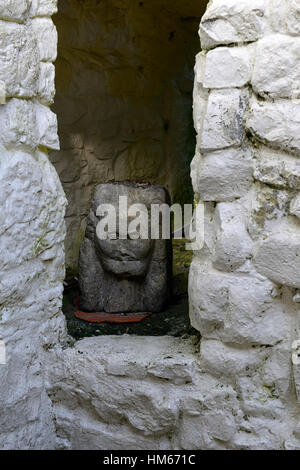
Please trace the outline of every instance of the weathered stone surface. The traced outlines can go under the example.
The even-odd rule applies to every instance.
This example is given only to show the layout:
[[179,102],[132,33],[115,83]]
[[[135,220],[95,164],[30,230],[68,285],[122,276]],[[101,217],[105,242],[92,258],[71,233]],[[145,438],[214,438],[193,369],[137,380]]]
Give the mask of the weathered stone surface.
[[39,71],[39,57],[35,35],[30,27],[10,22],[0,21],[0,78],[6,85],[6,92],[8,97],[17,97],[28,98],[32,97],[36,94]]
[[286,13],[286,17],[287,29],[290,34],[299,35],[300,33],[300,27],[299,23],[300,17],[300,8],[299,1],[297,0],[286,0],[286,8],[287,6]]
[[290,206],[290,210],[291,214],[296,216],[296,217],[300,219],[300,195],[297,195],[291,202]]
[[263,147],[256,151],[257,160],[254,173],[254,179],[278,189],[283,189],[300,190],[300,162],[297,157],[291,156],[284,152]]
[[253,168],[250,150],[246,148],[237,149],[231,148],[210,153],[202,157],[197,165],[198,179],[194,183],[194,188],[195,192],[199,193],[203,201],[226,201],[235,199],[243,196],[251,188]]
[[[192,365],[194,369],[193,377],[197,378],[198,361],[193,339],[183,340],[169,337],[159,338],[154,337],[144,338],[127,336],[119,337],[110,336],[86,339],[76,343],[75,347],[63,350],[55,349],[48,358],[48,392],[51,397],[57,424],[58,436],[63,438],[61,444],[64,448],[83,449],[127,448],[132,449],[160,449],[177,448],[169,436],[175,435],[179,420],[180,402],[186,399],[191,386],[189,378]],[[80,423],[81,433],[78,426],[74,423]],[[224,392],[220,391],[222,395],[225,401]],[[188,385],[184,381],[186,376]]]
[[243,348],[236,346],[225,344],[217,340],[201,339],[200,358],[201,369],[204,371],[219,377],[237,377],[248,376],[256,370],[269,356],[269,352],[261,347],[249,348]]
[[35,106],[32,102],[19,99],[10,99],[5,106],[0,107],[0,119],[2,132],[1,139],[3,145],[8,147],[13,144],[19,145],[19,146],[24,144],[32,147],[36,147],[39,145],[35,110]]
[[31,17],[42,16],[51,16],[56,13],[57,13],[57,0],[31,0],[31,5],[29,13]]
[[300,81],[300,38],[294,38],[283,35],[277,34],[268,36],[258,41],[256,52],[256,56],[254,72],[252,80],[252,84],[255,92],[262,96],[274,98],[298,98],[300,94],[299,79]]
[[196,147],[196,152],[190,166],[190,174],[194,192],[198,195],[199,189],[199,169],[202,162],[202,158],[203,158],[197,148]]
[[1,261],[0,282],[1,288],[0,337],[6,344],[7,365],[1,365],[0,404],[1,413],[0,442],[1,449],[53,449],[56,445],[56,437],[51,412],[51,405],[45,390],[45,374],[44,358],[45,350],[58,341],[64,330],[64,319],[60,311],[62,296],[62,282],[64,277],[63,260],[64,216],[65,200],[59,180],[45,153],[41,152],[29,153],[28,149],[17,151],[1,151],[0,166],[1,204]]
[[193,96],[194,96],[193,103],[193,116],[194,126],[196,130],[199,134],[202,132],[203,124],[206,112],[207,102],[209,96],[209,92],[203,88],[203,86],[195,81],[194,85],[194,89]]
[[0,126],[1,130],[0,147],[0,181],[1,189],[0,204],[1,208],[0,223],[0,338],[6,349],[6,364],[1,364],[0,405],[0,449],[54,449],[58,445],[50,400],[45,390],[45,352],[55,344],[66,339],[65,321],[61,309],[64,273],[64,256],[63,243],[65,236],[64,216],[66,201],[56,172],[49,162],[47,153],[36,148],[43,145],[58,148],[56,118],[50,110],[28,99],[36,98],[40,67],[40,58],[36,34],[27,20],[30,4],[30,0],[0,0],[0,79],[1,89]]
[[29,5],[29,1],[31,0],[0,0],[0,19],[7,20],[11,20],[23,21],[26,19],[26,15],[28,11]]
[[214,267],[222,271],[234,271],[244,264],[246,261],[252,257],[253,243],[246,229],[246,222],[245,213],[238,204],[228,203],[219,203],[216,208],[215,214],[216,230],[216,241],[215,252],[212,260]]
[[48,107],[43,105],[37,104],[35,107],[36,118],[38,131],[38,140],[39,144],[53,150],[59,150],[60,146],[59,144],[57,118],[55,114]]
[[200,378],[198,384],[199,389],[196,391],[192,390],[186,394],[181,406],[182,416],[182,422],[180,428],[180,440],[183,448],[192,449],[212,449],[225,450],[228,442],[232,440],[238,429],[242,414],[235,390],[230,385],[221,383],[220,381],[207,374],[203,374]]
[[300,280],[299,276],[300,264],[300,247],[299,238],[300,234],[295,225],[293,233],[285,232],[272,234],[269,238],[262,242],[257,251],[255,261],[257,270],[270,279],[277,283],[290,286],[296,288],[300,288]]
[[195,77],[195,83],[203,85],[203,81],[205,76],[206,70],[206,66],[207,54],[206,54],[202,51],[196,55],[194,71]]
[[233,146],[240,146],[243,140],[244,132],[242,122],[247,103],[247,99],[248,95],[246,91],[241,91],[237,89],[231,89],[229,90],[213,90],[209,95],[202,131],[200,137],[200,149],[203,153],[230,147]]
[[57,42],[58,40],[56,27],[51,19],[46,17],[44,18],[36,18],[31,21],[31,26],[34,33],[36,37],[38,45],[40,60],[43,61],[47,61],[54,62],[57,57]]
[[255,41],[263,35],[265,19],[265,15],[267,10],[267,2],[264,0],[255,0],[250,3],[246,0],[239,1],[233,0],[226,1],[222,0],[213,0],[210,4],[207,11],[202,19],[200,27],[200,36],[202,48],[206,49],[210,49],[219,45],[225,45],[234,43],[251,42]]
[[[100,204],[112,204],[116,209],[118,215],[119,196],[128,196],[128,208],[133,204],[143,204],[150,215],[151,204],[169,204],[169,197],[166,188],[151,185],[128,183],[109,183],[96,186],[85,237],[80,249],[79,268],[79,278],[82,310],[98,312],[160,312],[170,297],[171,240],[152,240],[149,233],[149,239],[130,239],[102,240],[97,237],[96,230],[97,225],[100,220],[96,215],[97,209]],[[116,223],[118,228],[119,218]]]
[[54,100],[55,90],[55,66],[51,63],[47,63],[41,62],[40,65],[39,77],[38,86],[38,91],[37,89],[39,99],[43,104],[48,105],[52,104]]
[[0,81],[0,105],[4,105],[6,102],[6,86],[4,82],[2,81]]
[[3,132],[0,140],[4,146],[8,148],[12,145],[20,146],[24,144],[32,148],[36,148],[41,145],[53,149],[59,149],[59,142],[57,132],[57,119],[55,114],[47,107],[40,104],[35,104],[30,101],[13,98],[4,106],[0,107],[0,121]]
[[299,23],[300,13],[300,8],[298,0],[271,0],[271,11],[272,25],[275,30],[281,33],[288,33],[292,35],[299,35],[300,31]]
[[253,100],[251,104],[250,112],[246,120],[246,128],[253,133],[256,138],[270,146],[290,152],[299,156],[300,154],[300,139],[298,130],[300,121],[300,104],[299,100],[282,100],[274,102],[260,102]]
[[[10,20],[2,29],[24,31],[23,37],[7,34],[12,41],[4,45],[2,59],[1,99],[16,97],[0,108],[1,143],[0,148],[0,233],[0,341],[4,340],[7,348],[7,365],[1,365],[0,404],[0,447],[7,449],[121,449],[299,449],[298,405],[300,384],[298,367],[294,363],[294,381],[291,375],[291,342],[299,327],[297,323],[298,291],[285,286],[279,288],[256,271],[242,245],[250,241],[244,223],[255,213],[260,230],[249,230],[258,245],[257,258],[268,276],[293,287],[299,268],[296,261],[299,221],[290,214],[297,215],[299,176],[295,159],[289,153],[299,154],[297,135],[299,124],[298,102],[280,100],[265,104],[254,134],[260,141],[284,151],[267,154],[262,146],[254,145],[255,185],[239,202],[226,202],[228,212],[207,201],[205,217],[205,246],[195,257],[191,272],[190,304],[193,323],[203,334],[200,359],[196,337],[187,341],[171,338],[101,338],[86,340],[66,349],[64,319],[60,312],[64,272],[63,219],[65,200],[59,181],[44,152],[35,150],[39,146],[57,147],[56,122],[49,109],[28,98],[36,98],[48,106],[53,98],[53,67],[49,64],[55,57],[55,32],[48,16],[57,8],[54,0],[0,2],[0,18]],[[188,142],[191,79],[187,60],[180,59],[179,46],[186,43],[190,53],[192,33],[181,33],[183,20],[199,16],[199,2],[153,0],[160,13],[160,38],[156,43],[157,19],[142,1],[132,5],[134,29],[124,30],[124,4],[118,0],[96,1],[89,2],[62,2],[61,7],[65,13],[67,4],[79,7],[61,29],[68,45],[61,67],[58,83],[69,95],[69,105],[65,94],[59,109],[69,108],[68,124],[63,126],[63,150],[62,179],[68,184],[71,203],[69,223],[74,225],[74,232],[83,230],[84,213],[93,184],[125,174],[166,178],[169,167],[157,165],[165,156],[161,149],[165,147],[181,156]],[[299,1],[276,1],[213,0],[210,4],[202,33],[208,47],[254,40],[263,33],[268,12],[265,7],[270,4],[273,10],[273,27],[282,33],[299,34]],[[216,114],[211,108],[211,126],[206,122],[210,140],[208,148],[239,147],[244,133],[240,100],[229,106],[225,97]],[[292,45],[278,68],[267,83],[260,77],[263,91],[271,87],[278,98],[289,91],[283,84],[281,65],[285,67],[286,83],[297,83],[297,66],[292,70],[283,60],[297,54]],[[207,97],[203,85],[203,68],[196,66],[195,97],[195,120],[197,131],[202,133]],[[223,254],[229,254],[234,264],[235,273],[217,271],[213,262]],[[199,146],[192,167],[194,186],[198,188],[201,140],[198,136]],[[97,21],[107,8],[114,35]],[[105,51],[105,74],[95,70],[100,48]],[[30,39],[31,17],[36,15],[34,36],[40,41],[40,53]],[[82,67],[73,68],[81,59],[84,50],[93,61],[90,70],[84,57]],[[131,53],[134,35],[138,53],[133,67]],[[218,269],[231,268],[225,255]],[[81,126],[81,120],[93,128],[87,135]],[[78,85],[80,76],[88,88],[84,93]],[[175,22],[168,8],[171,3],[177,14]],[[93,35],[87,17],[97,24]],[[240,218],[238,208],[240,203],[247,212]],[[232,225],[240,228],[236,243]],[[37,60],[37,75],[33,73],[32,59]],[[271,274],[269,267],[275,260],[278,265]],[[221,147],[212,147],[213,134]],[[125,65],[116,70],[116,58]],[[77,37],[83,38],[83,47],[78,47]],[[203,53],[198,61],[204,64],[206,59]],[[155,157],[150,163],[148,158],[154,151]],[[226,125],[234,131],[230,137]],[[70,183],[80,181],[74,189]],[[85,203],[78,209],[78,200]]]
[[276,298],[278,294],[275,285],[266,279],[262,279],[247,275],[222,273],[202,267],[201,263],[195,258],[191,266],[189,291],[191,300],[190,307],[191,320],[194,327],[199,330],[205,338],[218,339],[228,343],[247,344],[251,343],[258,344],[275,344],[283,339],[287,333],[289,326],[286,320],[286,314],[282,305]]
[[203,81],[203,86],[208,89],[217,88],[224,88],[241,87],[246,85],[250,81],[252,72],[251,67],[251,53],[249,47],[220,47],[208,52],[206,58],[206,62],[205,73]]
[[[1,150],[1,177],[3,188],[0,201],[2,209],[0,219],[1,228],[0,232],[2,236],[1,243],[0,267],[1,271],[8,267],[12,269],[44,252],[52,247],[54,243],[62,243],[64,235],[64,225],[60,218],[62,214],[61,208],[65,201],[60,191],[55,203],[59,204],[56,216],[56,208],[47,207],[47,200],[50,196],[48,185],[53,179],[57,186],[56,175],[43,154],[39,152],[33,155],[23,151],[8,152]],[[14,186],[19,188],[17,193],[11,187],[3,182],[14,180]],[[51,215],[51,223],[47,224],[47,213]],[[14,250],[11,250],[11,238],[14,238]],[[4,287],[0,295],[5,295]],[[45,181],[48,177],[49,183]],[[44,223],[40,222],[45,218]]]

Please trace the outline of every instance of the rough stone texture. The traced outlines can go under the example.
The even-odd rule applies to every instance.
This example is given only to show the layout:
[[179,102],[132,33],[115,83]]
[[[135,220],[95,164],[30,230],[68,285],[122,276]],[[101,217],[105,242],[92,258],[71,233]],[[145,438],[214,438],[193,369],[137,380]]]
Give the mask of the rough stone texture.
[[0,281],[1,287],[0,338],[5,341],[7,360],[7,365],[1,365],[1,398],[0,402],[1,416],[0,447],[4,449],[35,449],[54,448],[56,440],[50,401],[45,391],[44,376],[45,351],[59,340],[64,333],[64,321],[61,313],[62,285],[64,274],[63,264],[64,216],[65,199],[57,176],[45,153],[37,151],[29,153],[25,150],[13,150],[9,151],[2,149],[0,153],[1,207],[1,238]]
[[273,98],[298,98],[300,95],[299,83],[300,77],[300,38],[297,38],[279,34],[275,34],[266,37],[258,41],[256,52],[255,68],[253,73],[252,84],[255,92],[261,96]]
[[281,100],[277,102],[263,102],[253,99],[247,118],[246,127],[252,133],[262,142],[272,147],[280,149],[294,154],[300,156],[300,138],[298,133],[300,118],[300,100]]
[[231,148],[227,150],[222,150],[210,153],[201,158],[195,170],[198,174],[198,178],[194,185],[194,190],[201,195],[202,201],[227,201],[241,197],[247,192],[251,185],[252,181],[252,162],[251,155],[248,149],[235,149]]
[[143,204],[147,211],[147,221],[150,216],[152,204],[169,204],[169,196],[165,188],[153,185],[126,183],[109,183],[98,185],[95,190],[84,239],[80,249],[79,262],[79,282],[81,294],[81,307],[84,311],[99,312],[157,312],[161,311],[170,298],[172,265],[172,253],[171,240],[130,239],[128,235],[127,239],[99,239],[97,235],[97,225],[102,217],[97,217],[97,209],[102,204],[109,204],[115,207],[117,214],[117,231],[120,223],[119,202],[119,196],[127,197],[128,208],[134,204]]
[[300,234],[299,227],[295,226],[293,232],[285,232],[272,235],[260,245],[257,251],[256,258],[256,266],[257,270],[279,284],[284,284],[296,288],[300,288],[300,280],[299,276],[300,262],[300,247],[299,238]]
[[[198,365],[194,353],[193,341],[182,342],[173,338],[144,338],[124,336],[120,337],[96,338],[79,341],[75,346],[64,351],[55,351],[49,357],[48,380],[48,391],[53,403],[58,434],[62,448],[83,449],[161,449],[171,448],[172,442],[168,436],[177,433],[177,427],[181,401],[193,386]],[[52,367],[53,361],[57,362],[58,368]]]
[[197,356],[197,339],[182,340],[169,337],[159,338],[152,337],[144,338],[124,336],[126,337],[93,338],[80,341],[75,346],[64,351],[54,350],[49,357],[48,378],[48,391],[52,400],[61,449],[148,449],[157,450],[178,449],[225,448],[225,443],[235,435],[242,417],[236,394],[230,385],[220,387],[218,379],[200,373],[199,360]]
[[[63,251],[65,198],[57,176],[48,159],[45,147],[54,148],[58,146],[55,119],[46,105],[52,100],[53,86],[51,66],[44,70],[39,64],[37,81],[28,87],[28,99],[21,98],[31,65],[19,73],[23,55],[29,45],[27,34],[34,25],[39,43],[31,47],[39,62],[50,64],[55,56],[56,35],[50,19],[44,16],[56,10],[55,2],[48,0],[37,2],[14,0],[0,3],[0,19],[10,21],[4,28],[24,31],[24,41],[11,62],[7,50],[15,51],[15,39],[0,52],[3,63],[1,82],[1,102],[0,181],[1,185],[0,290],[0,340],[6,344],[7,365],[1,364],[0,405],[0,447],[6,449],[269,449],[300,449],[299,297],[299,226],[298,213],[300,180],[298,131],[299,103],[290,99],[294,95],[278,96],[289,92],[281,83],[285,73],[288,83],[296,83],[296,71],[286,63],[266,82],[262,70],[256,70],[253,76],[262,90],[243,89],[239,83],[227,89],[211,89],[203,87],[206,53],[197,56],[194,96],[195,127],[199,135],[192,171],[196,201],[212,180],[216,190],[215,200],[205,201],[205,241],[203,249],[196,253],[190,273],[190,307],[192,324],[202,333],[199,353],[199,338],[91,338],[67,346],[61,304],[64,257]],[[299,36],[299,2],[295,0],[278,1],[212,0],[200,28],[203,46],[207,49],[225,45],[245,49],[246,43],[260,40],[256,51],[262,61],[261,43],[271,40],[271,33]],[[241,193],[234,193],[229,171],[224,184],[224,166],[213,163],[214,179],[202,178],[203,159],[211,160],[212,152],[216,163],[223,153],[238,174],[244,174],[246,153],[253,168],[253,185],[242,185]],[[81,156],[79,167],[64,166],[64,178],[72,183],[86,166]],[[76,129],[70,139],[72,149],[83,150],[83,138]],[[287,52],[296,62],[294,48]],[[82,193],[74,191],[74,198],[80,199]]]
[[50,157],[58,172],[68,199],[67,217],[66,260],[68,266],[74,270],[77,266],[79,248],[83,239],[93,192],[96,185],[104,182],[127,180],[160,184],[167,187],[174,202],[191,203],[193,199],[189,176],[189,165],[193,155],[195,138],[192,119],[192,97],[194,56],[199,50],[198,26],[208,0],[154,0],[141,2],[137,0],[91,0],[87,1],[61,0],[58,15],[53,17],[59,33],[58,56],[56,63],[56,79],[57,93],[53,110],[58,114],[61,153],[51,152]]
[[300,33],[299,19],[300,11],[299,0],[271,0],[271,16],[272,26],[274,30],[283,33],[288,33],[292,35],[299,35]]
[[205,74],[203,82],[203,86],[210,89],[215,88],[215,89],[222,88],[241,87],[246,85],[251,80],[251,48],[242,47],[238,48],[220,47],[208,52],[206,59],[206,63]]
[[36,101],[41,59],[30,21],[25,24],[16,24],[27,20],[30,1],[0,1],[0,18],[10,20],[0,22],[1,101],[0,114],[1,127],[0,154],[1,215],[0,244],[0,339],[4,341],[6,352],[6,364],[0,364],[1,383],[0,388],[0,449],[54,449],[56,445],[56,436],[51,403],[45,389],[45,356],[47,350],[64,338],[65,334],[64,318],[61,312],[62,286],[64,275],[64,256],[63,243],[65,235],[64,216],[66,200],[58,177],[47,156],[47,148],[58,148],[56,117],[49,109]]
[[232,89],[228,90],[212,90],[209,96],[202,131],[200,135],[200,139],[199,148],[203,153],[226,148],[233,146],[240,146],[243,140],[243,128],[242,123],[248,95],[246,91],[242,92],[237,89]]
[[28,100],[24,100],[13,98],[4,106],[0,108],[0,123],[2,131],[0,139],[0,144],[7,148],[18,147],[25,145],[31,148],[32,150],[40,146],[46,147],[50,149],[59,149],[59,141],[57,133],[57,119],[55,114],[46,106]]
[[[300,270],[299,195],[299,116],[299,1],[264,1],[212,0],[201,22],[200,35],[203,48],[208,51],[197,55],[194,94],[194,114],[195,128],[198,134],[196,153],[191,166],[191,173],[196,201],[205,201],[204,248],[195,254],[190,273],[190,313],[193,326],[201,332],[200,366],[203,373],[215,377],[226,386],[230,383],[237,395],[242,417],[235,432],[229,433],[225,448],[254,449],[300,449],[299,404],[300,376],[298,363],[291,367],[292,343],[299,338],[299,275]],[[217,406],[222,420],[229,417]]]
[[11,20],[21,21],[25,21],[28,11],[29,4],[29,0],[0,0],[0,18],[6,20],[13,21]]
[[203,49],[210,49],[220,45],[225,45],[235,43],[246,43],[255,41],[262,36],[265,28],[265,17],[267,16],[268,0],[253,0],[250,4],[248,0],[241,0],[238,2],[235,0],[229,0],[225,3],[224,0],[212,0],[205,14],[202,19],[200,27],[200,32],[201,44]]

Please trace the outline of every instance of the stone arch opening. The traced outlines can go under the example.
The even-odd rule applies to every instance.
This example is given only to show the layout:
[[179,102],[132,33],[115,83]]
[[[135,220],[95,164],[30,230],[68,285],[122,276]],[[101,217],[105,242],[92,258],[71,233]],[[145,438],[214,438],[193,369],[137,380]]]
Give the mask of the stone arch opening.
[[82,239],[93,189],[97,183],[122,180],[143,181],[165,185],[170,191],[173,201],[183,202],[192,201],[193,195],[189,173],[189,164],[194,154],[195,140],[192,118],[192,97],[195,56],[200,48],[198,32],[199,23],[206,6],[207,1],[149,0],[67,0],[58,2],[58,14],[53,17],[58,31],[58,58],[56,62],[56,96],[53,108],[58,117],[61,152],[51,152],[50,156],[58,172],[69,202],[66,218],[68,232],[66,244],[66,262],[71,269],[76,267],[79,246]]
[[[53,110],[58,116],[61,151],[51,151],[50,158],[58,172],[69,203],[66,215],[67,233],[65,246],[66,254],[67,278],[72,278],[77,272],[79,247],[83,239],[93,192],[96,185],[105,182],[125,180],[163,185],[168,189],[173,203],[193,203],[193,191],[190,176],[190,163],[194,155],[196,140],[192,112],[195,55],[199,52],[200,46],[198,31],[200,21],[208,1],[134,0],[68,0],[58,2],[58,13],[53,17],[58,33],[58,58],[56,62],[56,96]],[[188,266],[192,258],[191,252],[184,257],[180,245],[175,247],[179,255],[174,264],[179,284],[178,289],[187,291]],[[187,297],[184,303],[185,315],[188,322]]]

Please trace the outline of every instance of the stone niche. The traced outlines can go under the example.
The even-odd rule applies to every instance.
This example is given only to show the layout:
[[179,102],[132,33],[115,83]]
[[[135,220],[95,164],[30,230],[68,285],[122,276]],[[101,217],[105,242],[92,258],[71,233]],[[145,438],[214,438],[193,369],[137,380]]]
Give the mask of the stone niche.
[[[156,240],[150,238],[151,228],[150,213],[152,204],[160,205],[169,203],[169,196],[165,188],[158,186],[125,182],[123,183],[110,183],[98,185],[95,189],[92,205],[89,215],[85,237],[80,249],[79,264],[79,280],[81,295],[81,308],[86,311],[97,312],[105,311],[110,313],[147,312],[160,312],[170,298],[172,269],[172,254],[171,239],[165,240],[161,238]],[[140,235],[138,226],[136,233],[128,233],[127,239],[120,239],[118,230],[121,218],[119,202],[120,197],[126,197],[128,208],[134,204],[138,205],[139,211],[143,211],[148,220],[148,231],[149,239],[135,238]],[[104,204],[113,206],[116,214],[116,234],[112,234],[115,238],[100,239],[97,234],[97,226],[101,217],[96,216],[98,207]],[[128,217],[125,223],[130,225],[130,218]],[[107,216],[103,216],[105,224]]]
[[96,185],[104,182],[127,180],[160,184],[167,187],[174,202],[192,202],[193,194],[189,174],[189,164],[194,154],[195,140],[192,117],[193,68],[196,54],[199,50],[198,27],[207,3],[203,0],[59,0],[58,5],[58,14],[53,17],[58,31],[58,58],[56,62],[56,95],[53,109],[58,117],[61,148],[59,152],[51,152],[50,157],[58,172],[69,203],[66,216],[67,225],[66,254],[67,266],[76,269],[80,244],[83,239],[93,192]]

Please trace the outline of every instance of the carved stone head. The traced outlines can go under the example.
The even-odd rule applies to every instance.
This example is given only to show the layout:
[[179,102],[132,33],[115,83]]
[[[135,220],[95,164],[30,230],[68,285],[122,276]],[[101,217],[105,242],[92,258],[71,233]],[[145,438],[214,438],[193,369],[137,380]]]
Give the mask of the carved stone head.
[[[109,183],[101,184],[96,187],[87,225],[85,237],[81,246],[79,260],[79,281],[81,293],[81,308],[86,311],[118,313],[139,312],[156,312],[161,311],[168,300],[170,295],[172,261],[171,240],[152,240],[150,222],[151,204],[169,204],[169,196],[167,190],[160,186],[124,182],[122,183]],[[147,209],[149,225],[149,237],[144,239],[132,237],[132,232],[127,238],[119,239],[119,221],[122,216],[119,212],[121,196],[126,196],[128,208],[134,204],[140,204]],[[97,215],[99,206],[108,205],[114,206],[117,217],[117,228],[115,239],[104,239],[97,237],[97,227],[103,216]],[[130,215],[126,214],[129,227],[131,220]]]

